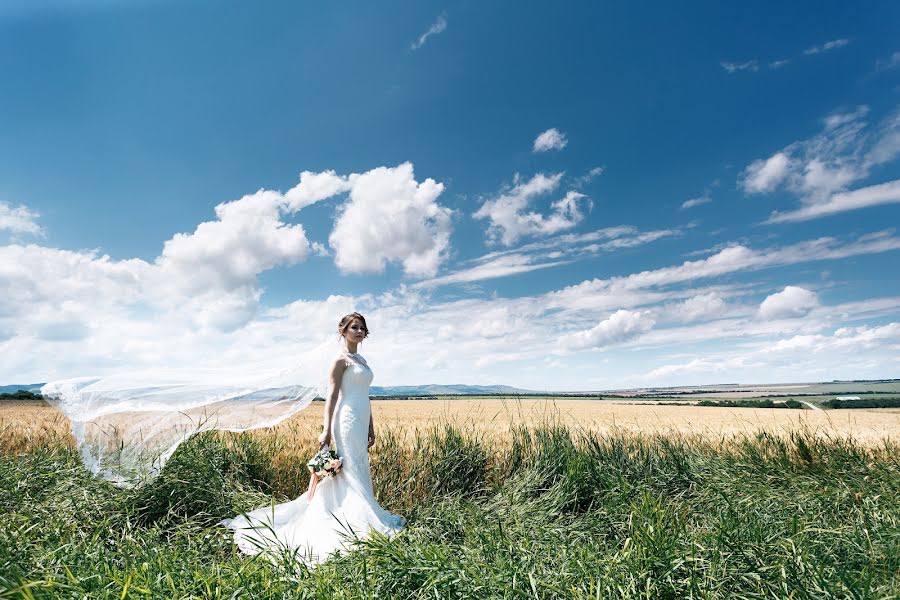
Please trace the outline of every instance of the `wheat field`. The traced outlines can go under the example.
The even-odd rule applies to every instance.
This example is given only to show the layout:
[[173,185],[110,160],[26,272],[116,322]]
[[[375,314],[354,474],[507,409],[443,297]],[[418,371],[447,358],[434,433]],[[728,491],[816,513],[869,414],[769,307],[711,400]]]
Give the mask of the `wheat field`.
[[[512,428],[553,421],[573,430],[582,430],[600,434],[621,433],[699,437],[712,442],[738,436],[752,436],[761,432],[786,435],[799,430],[829,438],[851,438],[861,445],[880,446],[885,439],[900,440],[900,411],[889,409],[845,409],[822,411],[807,410],[706,407],[599,400],[533,399],[454,399],[444,400],[375,400],[372,404],[376,430],[390,429],[393,435],[408,436],[427,430],[437,423],[452,423],[499,444],[506,442]],[[62,441],[73,444],[68,421],[53,407],[43,401],[10,401],[0,403],[0,450],[22,451]],[[317,402],[274,428],[256,431],[255,435],[291,438],[303,445],[313,442],[321,428],[323,403]]]

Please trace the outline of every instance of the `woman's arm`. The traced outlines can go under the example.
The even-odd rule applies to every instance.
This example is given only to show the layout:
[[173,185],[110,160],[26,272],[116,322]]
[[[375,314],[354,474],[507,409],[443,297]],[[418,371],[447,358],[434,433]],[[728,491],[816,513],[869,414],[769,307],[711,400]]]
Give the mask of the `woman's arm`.
[[368,436],[368,447],[370,447],[374,444],[375,440],[375,434],[373,420],[372,416],[370,411],[370,416]]
[[323,430],[318,439],[320,446],[330,445],[331,441],[331,426],[334,409],[336,405],[339,393],[343,373],[346,368],[346,363],[343,357],[339,357],[334,362],[331,369],[329,385],[329,392],[325,400],[323,420]]

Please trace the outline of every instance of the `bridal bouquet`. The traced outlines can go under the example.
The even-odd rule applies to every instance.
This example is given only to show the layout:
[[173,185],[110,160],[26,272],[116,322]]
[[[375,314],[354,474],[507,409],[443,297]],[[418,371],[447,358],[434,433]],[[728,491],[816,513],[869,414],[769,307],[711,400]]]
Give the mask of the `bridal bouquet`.
[[308,500],[312,500],[319,480],[334,476],[340,471],[342,464],[342,460],[332,448],[323,448],[312,457],[307,463],[307,467],[311,474],[311,479],[308,494]]

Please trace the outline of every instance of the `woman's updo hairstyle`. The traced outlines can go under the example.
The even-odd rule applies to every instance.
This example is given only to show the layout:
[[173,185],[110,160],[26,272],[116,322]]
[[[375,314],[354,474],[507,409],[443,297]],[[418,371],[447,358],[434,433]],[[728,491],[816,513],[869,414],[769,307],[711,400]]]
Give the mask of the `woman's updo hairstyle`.
[[362,324],[363,330],[367,338],[369,333],[365,319],[359,312],[354,312],[344,316],[340,321],[338,327],[338,333],[342,336],[344,336],[351,323],[358,319]]

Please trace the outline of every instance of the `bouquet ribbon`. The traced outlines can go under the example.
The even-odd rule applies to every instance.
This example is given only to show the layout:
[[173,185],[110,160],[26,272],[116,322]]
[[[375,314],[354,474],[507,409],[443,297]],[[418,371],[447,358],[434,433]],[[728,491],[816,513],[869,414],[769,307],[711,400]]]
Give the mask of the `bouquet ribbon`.
[[308,499],[310,502],[313,498],[318,482],[318,475],[311,470],[311,476],[310,483],[308,491]]

